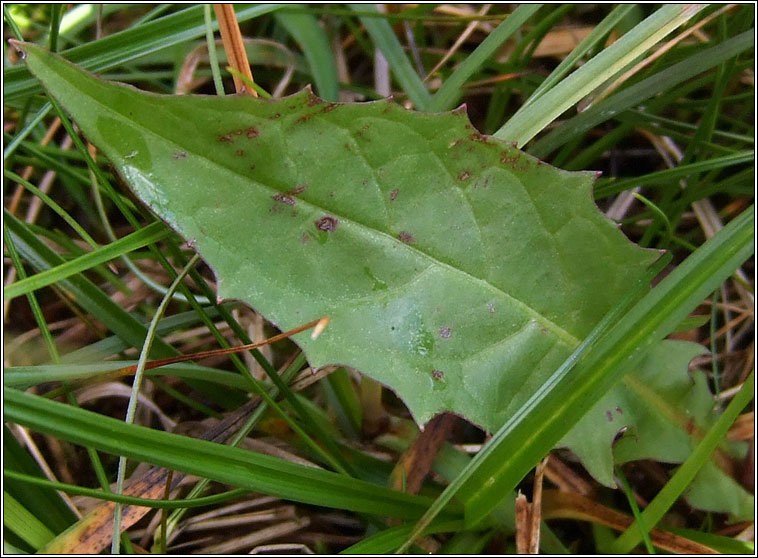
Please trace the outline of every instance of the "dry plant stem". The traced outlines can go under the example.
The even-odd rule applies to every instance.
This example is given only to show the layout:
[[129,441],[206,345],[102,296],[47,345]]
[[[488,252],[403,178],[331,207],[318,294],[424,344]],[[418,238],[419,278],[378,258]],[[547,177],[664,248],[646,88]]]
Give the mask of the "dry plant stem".
[[455,415],[446,411],[430,420],[399,459],[391,475],[393,490],[403,490],[403,479],[405,479],[405,493],[417,494],[420,490],[424,480],[431,469],[432,465],[448,436],[455,422]]
[[541,515],[542,489],[545,468],[550,456],[546,456],[538,465],[536,469],[532,501],[530,508],[530,525],[528,554],[539,554],[540,527]]
[[529,504],[525,495],[519,492],[516,498],[515,505],[515,538],[517,554],[527,554],[529,545]]
[[[624,531],[634,523],[634,518],[610,508],[604,506],[589,498],[576,494],[567,493],[556,490],[545,490],[542,496],[542,519],[546,520],[555,519],[576,519],[588,521],[609,527],[617,531]],[[674,553],[685,554],[719,554],[716,551],[706,546],[668,532],[655,528],[650,531],[650,536],[654,545]]]
[[[457,51],[460,47],[470,36],[481,23],[477,21],[471,21],[464,30],[452,46],[438,63],[428,73],[424,79],[424,82],[428,81]],[[492,5],[490,4],[485,4],[476,15],[483,16],[488,12]]]
[[[247,351],[264,346],[289,337],[296,334],[324,323],[328,323],[328,318],[324,317],[259,342],[246,345],[211,350],[150,361],[145,363],[144,369],[148,370],[172,364],[205,358],[231,354]],[[134,374],[138,365],[130,365],[99,376],[98,381],[105,379],[113,379],[129,375]]]
[[536,466],[533,488],[532,504],[528,502],[525,495],[519,492],[516,499],[515,506],[516,519],[515,523],[517,554],[539,554],[540,523],[542,519],[542,486],[546,468],[549,458],[549,454]]
[[[236,15],[232,4],[214,4],[213,7],[218,21],[222,39],[230,66],[242,74],[252,82],[254,82],[238,23],[236,19]],[[256,97],[258,96],[257,92],[244,81],[236,76],[233,76],[236,93],[248,93]]]
[[576,493],[586,496],[590,496],[594,490],[592,485],[554,455],[551,455],[548,461],[544,471],[545,476],[555,485],[559,487],[562,491]]
[[[57,132],[61,125],[61,121],[60,118],[56,117],[50,126],[42,140],[40,142],[40,146],[44,147],[49,144],[49,143]],[[21,185],[17,185],[10,203],[8,209],[11,214],[15,215],[23,193],[25,189]],[[20,176],[28,181],[34,170],[33,165],[28,165]]]

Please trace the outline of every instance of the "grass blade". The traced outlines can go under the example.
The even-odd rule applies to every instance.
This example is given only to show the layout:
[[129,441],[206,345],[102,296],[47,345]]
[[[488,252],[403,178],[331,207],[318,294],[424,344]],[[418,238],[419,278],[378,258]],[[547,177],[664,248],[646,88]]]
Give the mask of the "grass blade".
[[18,281],[4,288],[3,293],[7,301],[16,297],[36,290],[92,268],[122,255],[160,240],[173,233],[161,222],[155,222],[112,243],[90,252],[85,255],[66,262],[60,265]]
[[643,356],[649,346],[673,330],[699,303],[753,253],[753,206],[751,206],[702,246],[642,299],[587,352],[569,375],[559,376],[560,370],[552,377],[560,376],[558,382],[549,382],[490,441],[456,480],[443,493],[417,526],[407,544],[416,537],[441,507],[459,491],[466,495],[466,525],[474,525],[483,519],[497,504],[579,419],[589,407],[589,403],[607,391],[635,361]]
[[298,43],[303,51],[310,67],[315,82],[318,95],[323,99],[334,102],[339,101],[339,90],[337,69],[335,60],[331,50],[328,38],[314,15],[307,13],[289,13],[282,12],[274,14],[276,19]]
[[[404,519],[415,519],[432,503],[429,498],[401,493],[336,473],[292,463],[276,458],[228,446],[126,424],[118,420],[4,387],[4,419],[54,436],[106,452],[208,478],[237,487],[305,503]],[[454,519],[461,512],[450,509],[443,512],[447,519]]]
[[594,126],[609,119],[620,112],[638,104],[663,91],[668,91],[676,85],[754,46],[754,31],[747,31],[720,44],[702,51],[647,78],[609,97],[570,119],[538,141],[528,151],[534,156],[543,157]]
[[460,96],[463,85],[497,50],[509,37],[523,25],[525,21],[541,8],[542,4],[524,4],[517,8],[493,31],[477,47],[445,81],[438,91],[433,96],[426,110],[433,112],[440,112],[451,109]]
[[[729,428],[738,416],[750,402],[754,394],[754,372],[751,372],[740,390],[714,425],[700,442],[690,457],[678,468],[676,472],[654,499],[650,502],[640,516],[640,520],[645,527],[649,529],[656,525],[684,491],[713,451],[724,439]],[[639,543],[643,536],[636,522],[626,530],[614,543],[612,549],[612,553],[623,554],[628,553]]]
[[[361,15],[360,20],[371,37],[376,47],[380,49],[402,89],[414,104],[417,110],[424,111],[428,109],[432,98],[423,82],[416,72],[389,24],[386,20]],[[352,9],[362,11],[378,11],[374,5],[364,4],[349,4]]]
[[626,66],[669,33],[698,13],[704,7],[696,5],[668,5],[661,8],[613,44],[543,95],[534,103],[524,106],[502,127],[493,136],[514,141],[519,146],[523,146],[551,122]]
[[[155,51],[186,41],[205,36],[205,26],[202,5],[195,5],[181,11],[73,48],[60,52],[68,59],[88,69],[95,71],[111,68]],[[39,82],[31,76],[24,65],[7,69],[4,75],[5,79],[4,96],[7,101],[41,92]],[[238,22],[242,22],[279,9],[284,6],[275,4],[243,5],[236,13]],[[218,24],[214,21],[214,30],[218,30]]]

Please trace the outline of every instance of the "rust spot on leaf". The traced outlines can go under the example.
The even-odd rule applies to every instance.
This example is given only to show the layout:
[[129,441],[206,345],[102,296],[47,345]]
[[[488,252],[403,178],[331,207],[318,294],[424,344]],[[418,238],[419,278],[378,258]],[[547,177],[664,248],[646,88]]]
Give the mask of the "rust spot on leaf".
[[691,416],[686,424],[685,429],[688,435],[692,435],[695,429],[694,417],[693,419]]
[[307,102],[307,106],[312,107],[321,104],[323,104],[325,101],[321,99],[311,92],[309,90]]
[[327,113],[339,107],[339,103],[330,103],[319,112],[323,113]]
[[515,167],[518,162],[520,158],[520,154],[517,153],[512,155],[509,151],[503,151],[500,158],[500,163]]
[[293,206],[296,204],[295,199],[287,195],[278,193],[272,196],[272,200],[273,199],[278,202]]
[[304,123],[310,120],[313,116],[313,114],[305,114],[297,119],[295,122],[298,123]]
[[332,232],[336,230],[338,224],[338,220],[331,216],[324,216],[315,222],[317,228],[322,231],[328,232]]
[[397,237],[399,240],[407,244],[412,244],[416,241],[412,234],[404,231],[398,234]]
[[399,191],[398,189],[395,189],[390,192],[390,201],[394,201],[397,198]]
[[490,139],[486,136],[478,132],[469,135],[469,140],[476,142],[487,144],[490,143]]
[[288,193],[292,195],[296,195],[301,193],[307,189],[307,185],[303,184],[302,184],[289,191]]

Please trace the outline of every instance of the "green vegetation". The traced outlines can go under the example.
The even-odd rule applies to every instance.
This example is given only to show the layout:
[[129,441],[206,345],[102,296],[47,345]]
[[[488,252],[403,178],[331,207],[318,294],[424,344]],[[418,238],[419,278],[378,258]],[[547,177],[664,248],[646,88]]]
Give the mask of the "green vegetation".
[[[514,537],[526,529],[514,516],[515,489],[533,495],[533,468],[548,454],[540,549],[545,552],[623,553],[633,550],[753,552],[742,534],[752,521],[752,445],[754,180],[753,6],[522,5],[509,14],[503,5],[242,6],[235,14],[245,42],[207,43],[219,27],[208,6],[4,5],[5,36],[30,43],[6,50],[5,83],[5,422],[6,550],[56,552],[135,551],[229,553],[279,542],[318,552],[516,552]],[[332,318],[317,338],[308,331],[230,356],[219,349],[257,342],[324,316]],[[204,93],[205,97],[154,97],[92,79],[46,50],[98,75],[154,93]],[[53,488],[119,502],[114,510],[63,498]],[[233,78],[274,101],[235,96]],[[239,70],[234,45],[247,52],[254,83]],[[446,409],[473,422],[441,414],[420,434],[417,424]],[[216,352],[193,365],[177,357],[203,350]],[[604,171],[592,186],[592,173],[556,171],[532,157],[571,171]],[[468,110],[430,116],[402,110],[448,112],[465,101]],[[59,482],[43,481],[42,459]],[[128,506],[154,499],[156,511]],[[24,439],[18,426],[45,436]],[[112,541],[114,519],[126,531]],[[362,104],[392,94],[394,102]]]

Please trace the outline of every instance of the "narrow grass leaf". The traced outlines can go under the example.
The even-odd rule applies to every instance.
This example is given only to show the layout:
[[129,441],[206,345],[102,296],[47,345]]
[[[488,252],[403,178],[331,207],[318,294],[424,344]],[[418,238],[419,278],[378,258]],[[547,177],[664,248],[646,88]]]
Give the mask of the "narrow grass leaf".
[[[430,498],[401,493],[342,475],[223,445],[126,424],[118,420],[28,394],[6,387],[4,391],[4,419],[56,437],[112,454],[119,455],[218,481],[229,485],[304,503],[402,519],[415,519],[432,503]],[[443,512],[448,519],[453,519],[461,513],[453,508]]]
[[3,292],[6,300],[10,300],[16,297],[44,287],[112,260],[124,254],[161,240],[173,232],[160,222],[155,222],[110,244],[102,247],[55,267],[31,276],[5,287]]
[[210,496],[187,499],[157,499],[143,498],[111,493],[96,489],[82,487],[66,483],[50,481],[46,479],[5,470],[3,474],[5,479],[11,479],[25,484],[27,488],[31,485],[47,489],[46,492],[61,491],[71,494],[89,497],[105,501],[118,502],[128,505],[133,505],[163,509],[187,509],[207,506],[216,504],[244,496],[249,491],[242,489],[235,489]]
[[536,142],[528,151],[535,156],[543,157],[598,124],[612,118],[621,112],[641,103],[659,93],[670,90],[676,85],[709,69],[753,47],[755,35],[753,31],[747,31],[720,44],[700,51],[677,63],[672,65],[592,106],[583,112],[571,118]]
[[[195,5],[145,24],[127,29],[61,52],[67,58],[92,70],[101,70],[111,68],[155,51],[204,36],[205,26],[202,5]],[[39,82],[32,77],[24,66],[8,68],[4,75],[4,97],[6,102],[40,92]],[[275,4],[241,6],[236,13],[237,21],[242,22],[279,9],[284,6]],[[214,21],[214,30],[218,30],[218,24]]]
[[593,29],[561,62],[551,73],[535,90],[528,99],[524,102],[523,107],[530,105],[540,98],[557,84],[581,59],[587,53],[604,37],[608,35],[619,22],[637,6],[633,4],[618,5],[597,25]]
[[482,41],[447,78],[439,89],[433,96],[425,110],[432,112],[440,112],[451,109],[462,94],[462,89],[466,81],[483,66],[502,45],[510,37],[536,12],[541,8],[542,4],[525,4],[519,6]]
[[330,101],[339,101],[339,93],[338,74],[334,56],[331,50],[328,38],[315,16],[309,13],[294,13],[278,12],[273,16],[281,24],[300,46],[307,60],[316,85],[316,89],[320,97]]
[[519,147],[525,144],[555,119],[658,42],[662,38],[697,14],[704,7],[696,5],[668,5],[662,7],[626,34],[619,40],[600,53],[531,104],[523,107],[502,127],[493,136],[514,141]]
[[[381,51],[394,75],[403,90],[414,104],[417,110],[427,110],[432,98],[421,78],[416,72],[388,22],[384,19],[380,19],[361,15],[360,20],[373,40],[375,46]],[[349,4],[352,9],[360,11],[378,11],[374,5],[364,4]]]
[[[652,528],[659,522],[692,481],[700,468],[708,461],[710,455],[719,443],[723,441],[729,428],[738,416],[750,402],[754,395],[754,372],[750,372],[742,387],[727,407],[722,415],[708,432],[690,457],[676,472],[641,514],[641,519],[645,528]],[[612,552],[619,554],[627,554],[642,540],[643,536],[639,526],[635,523],[614,542]]]
[[15,498],[7,492],[3,491],[3,520],[4,526],[17,535],[35,549],[39,549],[55,536],[37,517],[28,510]]

